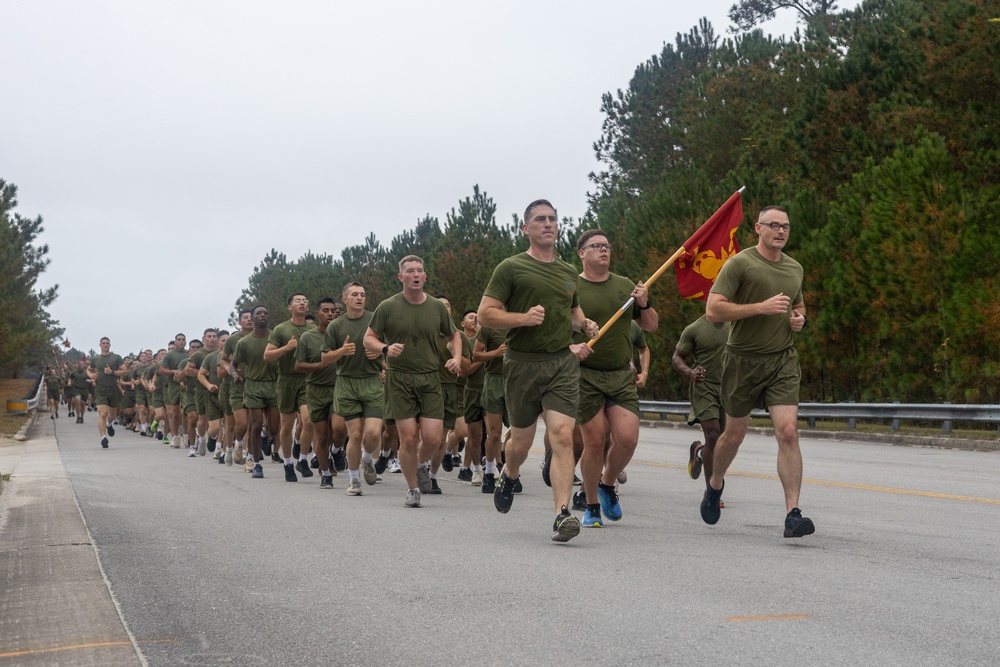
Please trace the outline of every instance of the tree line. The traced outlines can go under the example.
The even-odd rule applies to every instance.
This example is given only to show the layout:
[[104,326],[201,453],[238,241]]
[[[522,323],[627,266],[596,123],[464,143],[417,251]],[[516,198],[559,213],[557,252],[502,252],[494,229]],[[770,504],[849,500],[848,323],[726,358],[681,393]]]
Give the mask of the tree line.
[[[602,96],[603,128],[593,147],[603,169],[593,174],[587,214],[580,221],[564,220],[559,246],[563,258],[575,263],[574,241],[582,229],[601,227],[614,244],[614,270],[637,280],[649,275],[734,191],[745,184],[746,220],[737,237],[744,248],[753,244],[752,219],[767,203],[787,206],[793,226],[787,251],[803,264],[810,327],[797,338],[803,370],[802,400],[1000,403],[1000,152],[1000,22],[991,21],[996,6],[986,0],[868,0],[853,10],[838,12],[829,0],[792,3],[746,0],[732,7],[733,35],[721,38],[706,19],[637,67],[626,88]],[[293,261],[273,249],[254,270],[235,306],[263,303],[281,319],[289,292],[337,296],[347,280],[365,283],[371,305],[399,290],[396,261],[410,252],[424,257],[429,273],[428,291],[446,293],[457,310],[476,307],[495,264],[526,247],[517,222],[497,223],[495,202],[478,186],[441,220],[428,216],[384,245],[371,234],[362,245],[345,248],[339,258],[311,253]],[[660,331],[649,337],[654,361],[646,396],[667,399],[685,397],[686,389],[670,368],[670,356],[682,328],[704,311],[702,301],[680,301],[669,273],[651,291],[660,316]],[[803,28],[787,39],[768,36],[754,26],[788,5],[800,8]]]

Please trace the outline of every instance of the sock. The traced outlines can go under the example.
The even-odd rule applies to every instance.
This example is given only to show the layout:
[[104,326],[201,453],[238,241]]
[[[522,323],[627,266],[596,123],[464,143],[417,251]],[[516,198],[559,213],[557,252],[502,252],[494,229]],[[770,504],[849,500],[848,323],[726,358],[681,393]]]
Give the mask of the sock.
[[329,469],[327,469],[321,471],[321,475],[327,477],[332,476],[332,475]]
[[242,449],[244,446],[244,444],[242,440],[235,440],[234,442],[235,446]]
[[338,453],[344,448],[340,447],[334,447],[331,449],[331,453],[334,454]]
[[359,480],[360,478],[360,470],[349,470],[349,474],[350,480]]
[[600,516],[600,504],[590,504],[589,502],[587,506],[593,516]]
[[284,459],[284,464],[287,465],[294,465],[294,461],[292,458],[288,457]]
[[481,466],[479,465],[473,465],[472,468],[473,472],[480,472],[481,470]]
[[381,450],[380,455],[381,457],[386,458],[391,458],[392,453],[391,450]]
[[372,459],[372,455],[368,452],[363,450],[362,453],[362,461],[366,462],[371,460]]
[[495,469],[495,462],[487,459],[485,467],[485,474],[495,474],[496,470]]
[[300,454],[299,459],[301,461],[308,461],[308,456],[305,454]]
[[430,479],[435,480],[437,479],[436,474],[432,472],[430,472],[429,475]]

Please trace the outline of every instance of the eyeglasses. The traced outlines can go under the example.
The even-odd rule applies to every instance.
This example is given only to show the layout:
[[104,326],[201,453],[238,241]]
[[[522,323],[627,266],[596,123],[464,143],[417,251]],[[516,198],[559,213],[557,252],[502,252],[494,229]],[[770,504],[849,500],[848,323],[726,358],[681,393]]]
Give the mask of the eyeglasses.
[[611,247],[610,244],[604,243],[594,243],[587,245],[583,246],[583,250],[589,249],[593,249],[599,251],[606,251],[610,252]]
[[780,230],[781,231],[787,233],[790,231],[790,223],[766,222],[759,222],[760,225],[769,227],[771,230],[776,232]]

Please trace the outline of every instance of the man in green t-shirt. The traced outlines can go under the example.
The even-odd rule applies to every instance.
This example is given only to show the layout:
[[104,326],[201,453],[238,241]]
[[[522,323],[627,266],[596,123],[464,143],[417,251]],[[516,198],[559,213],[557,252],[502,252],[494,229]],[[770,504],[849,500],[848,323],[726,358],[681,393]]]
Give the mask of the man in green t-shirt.
[[565,542],[579,534],[580,522],[569,510],[575,465],[572,448],[572,437],[579,401],[579,360],[593,352],[585,343],[571,349],[573,331],[581,331],[591,338],[596,337],[599,327],[586,317],[579,303],[576,286],[577,271],[557,256],[555,248],[559,229],[557,212],[548,200],[536,200],[526,207],[522,229],[530,243],[528,251],[504,260],[496,267],[477,310],[482,326],[508,329],[504,368],[505,397],[510,420],[512,437],[506,448],[506,464],[496,484],[494,506],[502,513],[508,512],[513,502],[515,481],[533,443],[538,417],[543,417],[553,450],[550,475],[557,515],[553,525],[552,540]]
[[70,406],[71,414],[75,414],[77,424],[84,424],[84,419],[85,403],[89,394],[90,388],[92,381],[87,371],[87,363],[84,359],[77,362],[75,370],[71,371],[67,379],[67,384],[70,388],[72,397]]
[[181,448],[181,428],[183,415],[181,409],[182,389],[177,377],[177,372],[188,356],[186,335],[182,333],[177,333],[174,339],[174,349],[168,351],[159,364],[157,373],[162,383],[167,425],[166,437],[170,438],[171,448]]
[[[227,453],[232,449],[232,460],[238,464],[246,460],[244,440],[249,426],[249,413],[244,404],[244,395],[242,383],[235,383],[230,371],[231,362],[236,346],[241,338],[254,331],[251,309],[241,309],[238,314],[240,330],[232,334],[223,346],[220,358],[220,376],[223,380],[223,388],[220,394],[220,400],[228,399],[229,407],[225,419]],[[248,465],[248,472],[252,472],[252,465]],[[227,409],[223,405],[224,413]]]
[[464,419],[468,430],[462,467],[459,472],[458,479],[476,486],[481,486],[483,478],[481,463],[484,411],[482,397],[486,373],[485,363],[481,361],[473,361],[473,350],[479,328],[476,310],[467,310],[462,315],[461,324],[465,340],[465,350],[463,357],[462,375],[466,380],[463,400],[464,406]]
[[483,382],[482,401],[486,431],[485,450],[485,470],[480,482],[482,494],[493,494],[495,490],[496,463],[500,453],[502,431],[506,415],[506,404],[504,396],[503,369],[503,358],[507,349],[506,339],[508,331],[484,326],[480,326],[477,333],[472,358],[473,362],[483,363],[486,371]]
[[107,448],[109,443],[108,437],[116,434],[111,422],[116,418],[119,405],[120,395],[118,384],[118,378],[123,377],[127,372],[122,357],[110,351],[110,339],[105,337],[100,340],[101,353],[91,358],[88,371],[90,377],[94,384],[98,415],[98,429],[101,436],[101,448]]
[[[636,321],[644,331],[653,332],[658,328],[658,315],[649,301],[647,287],[610,271],[611,246],[604,231],[593,229],[583,233],[578,240],[577,249],[583,268],[576,281],[580,304],[584,311],[601,322],[609,321],[628,300],[632,300],[628,318],[620,317],[593,346],[593,352],[580,360],[580,397],[578,418],[584,446],[580,466],[587,506],[582,522],[583,527],[602,527],[601,512],[610,522],[622,519],[622,511],[615,485],[618,476],[631,460],[638,442],[639,428],[638,397],[632,360],[631,321]],[[586,344],[583,334],[577,334],[576,342]],[[610,447],[604,447],[610,434]]]
[[45,378],[47,401],[51,419],[58,419],[58,409],[63,382],[62,378],[58,376],[58,371],[55,367],[48,369],[48,374]]
[[[214,349],[208,352],[204,358],[199,369],[197,378],[200,386],[200,399],[203,403],[207,431],[202,433],[206,439],[205,447],[208,452],[216,452],[216,446],[219,434],[221,430],[224,413],[220,401],[220,395],[222,384],[218,369],[221,355],[221,348],[229,337],[229,331],[221,330],[216,333],[213,329],[215,340],[212,345]],[[220,463],[225,463],[224,449],[220,446],[215,457]],[[206,330],[205,337],[207,350],[209,337]],[[229,464],[233,463],[230,458]]]
[[[440,360],[438,346],[439,335],[453,339],[453,357],[446,362],[447,371],[457,375],[461,367],[461,333],[455,327],[444,304],[423,292],[426,276],[422,259],[413,254],[400,259],[398,276],[403,288],[402,292],[383,301],[374,313],[364,338],[364,348],[371,353],[384,354],[387,358],[387,394],[386,417],[395,420],[400,442],[399,461],[409,489],[403,503],[407,507],[419,507],[421,494],[431,491],[430,460],[440,445],[443,433],[444,403],[439,374]],[[419,449],[417,445],[418,431],[420,436]]]
[[251,309],[254,331],[240,339],[235,348],[229,370],[235,384],[243,384],[243,402],[249,413],[249,448],[247,460],[252,470],[252,478],[263,478],[263,452],[261,430],[266,423],[270,435],[278,432],[280,420],[274,386],[277,378],[277,363],[265,361],[264,354],[270,337],[269,314],[266,307],[259,305]]
[[[306,405],[309,415],[308,421],[312,424],[312,443],[303,442],[296,467],[303,477],[311,477],[312,473],[307,452],[310,446],[316,457],[317,465],[321,475],[320,489],[333,489],[332,477],[336,474],[336,467],[330,468],[331,428],[338,428],[333,422],[340,421],[334,413],[334,394],[337,381],[335,361],[323,359],[323,350],[325,337],[336,315],[336,302],[330,297],[324,297],[317,303],[314,313],[316,327],[302,333],[295,351],[295,371],[305,374]],[[343,439],[346,435],[346,428],[341,423],[338,443],[343,446]]]
[[203,341],[196,339],[189,342],[189,355],[179,366],[175,378],[182,388],[180,406],[189,450],[188,457],[198,456],[198,451],[200,439],[198,429],[199,418],[195,400],[195,389],[199,384],[197,380],[197,368],[203,360],[205,354]]
[[712,457],[715,445],[725,423],[725,412],[722,407],[720,383],[722,370],[722,354],[729,336],[730,323],[710,323],[703,314],[683,330],[672,356],[672,364],[675,370],[689,382],[689,393],[690,409],[688,417],[688,425],[700,424],[703,432],[704,442],[695,441],[689,446],[688,472],[691,479],[698,479],[704,467],[706,485],[713,472]]
[[356,282],[350,282],[343,288],[341,301],[346,308],[345,314],[335,319],[326,332],[322,349],[324,362],[336,363],[337,380],[334,395],[334,409],[336,418],[343,422],[348,432],[346,463],[350,478],[347,493],[353,496],[361,495],[360,477],[364,477],[366,484],[373,485],[377,482],[379,467],[384,472],[392,452],[382,452],[377,463],[372,457],[381,444],[381,436],[384,414],[384,389],[381,379],[381,354],[356,343],[363,340],[374,313],[366,310],[367,298],[364,286]]
[[[275,390],[280,420],[279,440],[286,482],[298,482],[293,455],[294,426],[297,417],[303,426],[303,443],[312,444],[312,425],[306,400],[305,374],[295,370],[295,351],[302,333],[314,327],[305,320],[310,302],[303,293],[294,293],[288,297],[287,306],[292,318],[279,324],[272,330],[264,355],[264,361],[277,363],[277,378]],[[307,466],[303,476],[313,476]]]
[[789,216],[783,208],[769,205],[760,211],[755,227],[759,239],[756,246],[743,250],[724,264],[709,294],[705,317],[711,322],[733,322],[722,360],[721,400],[726,414],[726,427],[715,446],[712,475],[700,507],[703,520],[711,525],[718,521],[725,476],[745,436],[752,408],[768,408],[778,445],[777,467],[786,502],[784,537],[801,537],[815,532],[813,521],[802,514],[798,506],[802,479],[802,460],[798,439],[797,422],[800,370],[794,345],[794,333],[801,331],[806,323],[802,286],[803,267],[783,252],[790,233]]

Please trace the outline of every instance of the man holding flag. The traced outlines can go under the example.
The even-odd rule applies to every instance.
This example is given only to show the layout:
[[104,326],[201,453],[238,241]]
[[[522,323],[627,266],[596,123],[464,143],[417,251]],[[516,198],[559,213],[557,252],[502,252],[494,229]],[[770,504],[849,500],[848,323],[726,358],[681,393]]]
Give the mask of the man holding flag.
[[793,335],[807,325],[802,290],[802,266],[782,252],[791,230],[788,215],[781,207],[767,206],[761,210],[755,228],[759,240],[756,246],[743,251],[722,267],[708,297],[706,315],[709,322],[732,322],[732,329],[723,356],[721,397],[726,416],[725,430],[716,443],[713,459],[713,471],[701,505],[701,516],[708,525],[718,523],[725,474],[734,459],[748,427],[752,408],[765,408],[769,410],[778,444],[778,471],[786,501],[785,537],[800,537],[814,533],[813,522],[802,515],[798,507],[802,476],[802,461],[797,432],[797,411],[800,375]]

